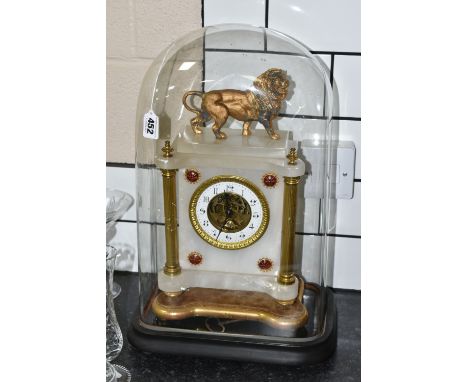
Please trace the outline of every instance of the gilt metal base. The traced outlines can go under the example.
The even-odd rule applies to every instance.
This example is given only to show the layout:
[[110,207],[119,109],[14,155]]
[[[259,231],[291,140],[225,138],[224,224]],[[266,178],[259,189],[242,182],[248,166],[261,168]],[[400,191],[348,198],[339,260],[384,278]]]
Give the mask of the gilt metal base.
[[229,319],[257,321],[278,329],[292,329],[302,327],[307,322],[308,316],[307,310],[301,301],[304,287],[301,279],[298,298],[288,302],[278,301],[266,293],[247,291],[237,291],[206,288],[192,288],[179,295],[170,295],[160,292],[152,303],[152,310],[157,317],[164,320],[180,320],[192,317],[211,317]]
[[[314,364],[323,361],[332,355],[337,345],[337,320],[336,309],[333,292],[326,287],[320,295],[320,299],[326,299],[326,308],[322,330],[318,333],[294,338],[282,338],[257,335],[242,335],[208,332],[201,330],[184,330],[146,324],[139,316],[135,318],[128,330],[128,339],[131,344],[141,351],[175,355],[180,356],[217,358],[240,361],[270,363],[288,365]],[[309,309],[309,325],[311,324],[313,312]]]

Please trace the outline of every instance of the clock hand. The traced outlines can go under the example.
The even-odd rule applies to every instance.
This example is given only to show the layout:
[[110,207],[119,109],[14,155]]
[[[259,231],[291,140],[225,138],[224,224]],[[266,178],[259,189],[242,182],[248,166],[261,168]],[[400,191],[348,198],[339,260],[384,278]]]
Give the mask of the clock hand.
[[231,208],[231,198],[229,194],[227,193],[225,194],[227,195],[226,198],[227,209],[226,214],[228,218],[231,218],[233,216],[233,212],[234,212]]
[[225,220],[223,225],[219,231],[218,235],[217,235],[216,239],[217,241],[223,229],[226,225],[229,219],[229,218],[228,216]]
[[230,199],[228,195],[229,194],[225,192],[223,196],[223,198],[227,206],[226,217],[220,230],[216,238],[217,241],[222,231],[225,227],[230,219],[230,218],[232,215],[232,211],[230,207]]

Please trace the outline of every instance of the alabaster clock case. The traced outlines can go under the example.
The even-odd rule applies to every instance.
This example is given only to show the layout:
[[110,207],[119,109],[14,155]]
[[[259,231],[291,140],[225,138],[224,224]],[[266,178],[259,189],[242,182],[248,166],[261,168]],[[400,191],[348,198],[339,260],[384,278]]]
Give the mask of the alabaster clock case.
[[[302,45],[285,35],[268,29],[239,25],[221,25],[192,32],[167,48],[152,64],[143,81],[139,98],[136,122],[136,160],[138,239],[140,290],[139,314],[129,331],[129,342],[147,351],[293,364],[319,361],[332,354],[336,343],[336,321],[333,295],[328,287],[327,275],[331,270],[327,241],[327,216],[330,194],[330,127],[332,100],[329,78],[323,64]],[[312,157],[302,156],[305,151],[315,153]]]

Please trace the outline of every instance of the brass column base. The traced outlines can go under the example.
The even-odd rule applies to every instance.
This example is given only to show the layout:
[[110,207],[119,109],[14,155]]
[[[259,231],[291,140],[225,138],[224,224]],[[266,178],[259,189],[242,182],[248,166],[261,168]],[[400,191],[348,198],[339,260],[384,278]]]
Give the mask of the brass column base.
[[169,320],[180,320],[192,317],[209,317],[258,321],[275,328],[284,329],[292,329],[304,326],[308,318],[308,311],[302,303],[303,285],[302,279],[298,298],[291,303],[286,305],[282,304],[266,293],[246,291],[239,291],[205,288],[192,288],[177,296],[169,296],[163,292],[159,293],[152,304],[152,310],[160,319]]

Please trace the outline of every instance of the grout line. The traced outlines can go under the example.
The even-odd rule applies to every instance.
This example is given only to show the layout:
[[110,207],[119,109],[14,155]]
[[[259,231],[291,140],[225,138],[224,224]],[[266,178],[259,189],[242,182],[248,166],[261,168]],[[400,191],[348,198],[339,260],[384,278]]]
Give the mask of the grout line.
[[354,56],[361,56],[361,53],[359,52],[349,52],[331,51],[314,51],[310,50],[311,53],[314,54],[330,54],[335,55]]
[[201,3],[201,25],[203,29],[204,26],[204,0],[202,0]]
[[[361,239],[361,236],[356,235],[334,234],[329,234],[326,236],[332,237]],[[324,234],[322,233],[315,233],[299,232],[295,232],[296,235],[305,236],[324,236]],[[140,223],[153,225],[164,226],[165,226],[165,223],[155,222],[141,221]],[[137,223],[137,221],[136,220],[124,219],[120,219],[116,221],[118,222],[129,223]]]
[[[289,52],[281,51],[271,51],[264,52],[263,50],[247,49],[239,49],[217,48],[209,48],[205,51],[214,52],[249,53],[265,53],[269,54],[288,55],[303,57],[307,57],[300,53]],[[360,56],[362,53],[346,52],[324,51],[308,51],[315,55],[341,55],[356,56]]]
[[[141,221],[140,223],[145,224],[156,225],[160,226],[164,226],[165,225],[164,223],[154,222],[145,221]],[[137,221],[136,220],[124,219],[120,219],[116,221],[116,223],[120,222],[125,223],[137,223]]]
[[361,121],[361,117],[347,117],[337,116],[333,116],[332,119],[335,120],[339,120],[356,121]]
[[319,199],[318,217],[318,230],[319,234],[321,231],[321,218],[322,206],[322,202],[321,204],[322,199]]
[[[205,83],[206,59],[206,50],[205,46],[206,42],[206,30],[204,30],[203,33],[203,49],[202,68],[202,91],[204,94],[205,90]],[[206,127],[206,123],[204,121],[202,125]]]
[[354,235],[338,234],[333,234],[331,233],[326,236],[332,237],[345,238],[361,239],[361,235]]
[[[361,239],[361,236],[359,235],[338,234],[333,233],[331,233],[327,234],[328,237],[347,238],[357,239]],[[296,235],[309,236],[324,236],[324,234],[322,233],[317,233],[299,232],[295,232]]]
[[330,81],[332,89],[333,89],[334,75],[334,68],[335,54],[331,54],[330,72]]
[[326,117],[325,115],[327,107],[325,106],[326,104],[326,99],[327,101],[326,94],[326,85],[324,82],[323,87],[323,101],[322,116],[325,117]]
[[[137,167],[134,165],[136,164],[126,163],[106,162],[106,167],[112,167],[129,168],[133,168]],[[146,169],[151,168],[151,169],[155,169],[157,168],[156,165],[147,165],[143,166],[143,165],[137,168],[139,169],[146,168]],[[354,179],[355,182],[361,182],[361,179],[355,178],[357,179]],[[311,173],[307,172],[305,172],[305,175],[311,175]],[[287,130],[280,130],[283,131],[289,131]]]
[[327,118],[323,116],[304,115],[295,114],[279,113],[278,116],[281,117],[297,119],[318,119],[323,120]]
[[206,51],[209,52],[214,52],[235,53],[252,53],[271,54],[284,55],[301,57],[306,58],[308,57],[304,55],[299,53],[289,52],[269,51],[250,49],[239,49],[211,48],[207,48]]
[[[306,115],[292,114],[283,113],[279,113],[278,116],[280,117],[289,118],[296,119],[294,118],[301,119],[308,119],[323,120],[327,118],[323,116]],[[361,121],[361,117],[348,117],[334,116],[333,115],[332,120],[338,120],[357,121]]]
[[268,28],[269,16],[269,0],[265,0],[265,28]]
[[135,164],[133,163],[126,163],[110,162],[106,162],[106,167],[113,167],[130,168],[135,168]]
[[120,219],[115,222],[133,223],[137,223],[136,222],[135,220],[124,219]]
[[361,295],[361,289],[355,289],[339,288],[331,287],[331,288],[334,293],[338,293],[351,294]]
[[140,164],[135,166],[135,169],[152,169],[156,170],[160,169],[155,165],[157,164]]

